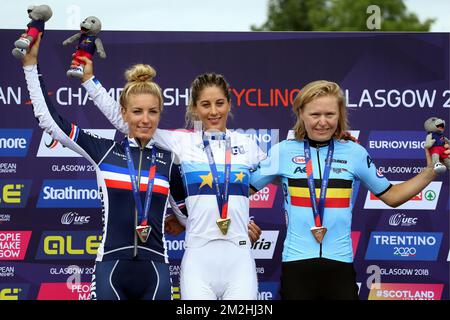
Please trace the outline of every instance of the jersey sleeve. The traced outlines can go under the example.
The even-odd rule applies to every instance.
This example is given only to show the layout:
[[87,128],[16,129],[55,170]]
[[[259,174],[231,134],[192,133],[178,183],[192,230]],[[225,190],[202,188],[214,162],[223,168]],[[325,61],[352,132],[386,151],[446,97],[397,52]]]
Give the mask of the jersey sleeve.
[[128,135],[128,125],[123,119],[121,112],[121,108],[119,103],[111,97],[103,86],[97,78],[93,77],[81,84],[86,90],[89,96],[93,101],[98,108],[113,125],[117,129],[123,133]]
[[100,138],[93,135],[81,129],[76,125],[67,121],[58,114],[49,97],[41,75],[39,74],[37,65],[24,66],[24,71],[28,89],[33,106],[34,117],[38,120],[39,126],[55,140],[60,142],[64,146],[83,156],[94,164],[98,164],[103,157],[114,144],[114,141]]
[[170,179],[169,184],[170,182],[170,196],[169,200],[172,208],[173,213],[177,216],[177,218],[182,225],[186,225],[186,221],[188,216],[188,213],[186,207],[185,200],[187,196],[182,179],[181,167],[177,164],[173,164],[171,170]]
[[281,171],[281,161],[280,156],[282,153],[283,144],[282,142],[273,146],[270,150],[267,157],[263,160],[259,162],[257,166],[255,171],[251,173],[250,182],[250,186],[254,191],[258,191],[268,184],[273,180],[280,175]]
[[188,131],[182,130],[176,130],[156,129],[155,133],[154,133],[153,137],[156,143],[163,148],[167,149],[174,153],[179,157],[182,157],[183,148],[191,148],[194,142],[194,141],[189,138],[194,138],[194,134]]
[[361,146],[355,144],[354,166],[355,174],[360,181],[374,194],[378,197],[387,191],[392,185],[385,176],[379,173],[372,159],[365,149]]
[[255,171],[258,167],[260,162],[265,159],[266,159],[267,155],[253,139],[249,138],[250,159],[251,165],[251,171]]

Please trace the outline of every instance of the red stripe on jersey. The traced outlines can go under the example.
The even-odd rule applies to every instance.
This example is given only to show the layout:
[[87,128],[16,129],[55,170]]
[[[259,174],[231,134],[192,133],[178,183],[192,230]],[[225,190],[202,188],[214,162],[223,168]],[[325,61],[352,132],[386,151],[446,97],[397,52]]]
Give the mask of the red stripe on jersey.
[[[325,207],[328,208],[346,208],[350,206],[350,199],[348,198],[326,198],[325,203]],[[311,200],[308,196],[308,198],[302,197],[291,197],[291,204],[295,206],[306,207],[311,207]]]

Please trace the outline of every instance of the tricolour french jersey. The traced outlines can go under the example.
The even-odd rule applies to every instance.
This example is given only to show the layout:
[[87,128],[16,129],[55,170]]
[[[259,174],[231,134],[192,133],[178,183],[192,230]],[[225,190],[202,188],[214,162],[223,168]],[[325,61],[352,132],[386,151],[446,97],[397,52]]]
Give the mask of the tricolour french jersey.
[[[378,173],[372,160],[365,149],[358,144],[351,141],[341,140],[334,140],[334,151],[326,196],[322,225],[328,229],[321,245],[315,239],[310,230],[315,226],[306,172],[306,165],[303,141],[286,140],[272,147],[268,158],[261,162],[259,167],[252,175],[250,184],[257,190],[262,188],[276,177],[281,177],[284,196],[284,206],[287,216],[287,234],[284,244],[282,258],[284,262],[321,257],[346,262],[353,262],[351,232],[352,210],[360,181],[371,191],[378,196],[387,191],[391,185],[385,177]],[[311,147],[311,156],[317,201],[319,199],[321,186],[328,146],[317,148]]]
[[41,78],[38,74],[38,69],[36,65],[24,67],[25,74],[35,116],[38,120],[40,127],[65,146],[83,156],[95,166],[98,186],[102,197],[104,223],[101,246],[99,247],[96,260],[101,261],[122,259],[127,260],[152,260],[158,262],[168,262],[164,238],[164,219],[169,199],[174,209],[183,209],[185,196],[179,166],[174,164],[174,154],[162,148],[151,141],[145,146],[141,146],[138,140],[128,138],[132,157],[135,167],[135,175],[139,178],[141,202],[145,202],[152,151],[156,147],[156,172],[149,215],[149,224],[153,228],[146,243],[142,243],[138,240],[135,229],[137,223],[135,202],[132,191],[131,180],[126,158],[125,148],[121,142],[101,138],[81,129],[77,125],[69,123],[58,114],[51,102]]

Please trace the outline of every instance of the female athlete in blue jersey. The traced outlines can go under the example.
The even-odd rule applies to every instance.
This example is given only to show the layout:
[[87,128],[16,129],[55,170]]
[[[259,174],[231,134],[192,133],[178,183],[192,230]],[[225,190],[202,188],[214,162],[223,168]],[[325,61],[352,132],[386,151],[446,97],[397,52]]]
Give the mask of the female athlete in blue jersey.
[[173,208],[183,209],[185,196],[179,168],[174,162],[174,155],[169,151],[155,144],[152,137],[158,125],[163,105],[161,90],[157,84],[151,81],[156,72],[149,65],[136,65],[127,71],[126,75],[128,82],[120,96],[121,113],[130,130],[128,136],[120,143],[95,136],[62,118],[57,112],[48,95],[38,70],[37,60],[41,35],[31,50],[23,59],[24,70],[28,88],[33,105],[33,110],[41,128],[62,144],[83,156],[95,166],[99,188],[102,194],[104,226],[101,245],[98,250],[91,290],[91,298],[112,300],[129,299],[171,299],[171,286],[167,252],[164,239],[164,219],[169,199]]
[[287,231],[282,256],[281,299],[358,299],[358,290],[353,262],[351,234],[352,208],[353,200],[356,196],[355,190],[360,180],[373,193],[385,203],[393,207],[399,206],[416,195],[434,179],[435,175],[427,152],[427,166],[424,171],[408,181],[394,185],[378,172],[372,160],[365,149],[355,142],[340,139],[347,129],[347,114],[344,96],[339,86],[335,83],[327,81],[315,81],[303,87],[294,101],[294,112],[297,117],[297,122],[294,127],[295,139],[283,141],[271,149],[269,155],[252,175],[250,184],[257,192],[276,177],[280,177],[284,192],[284,204],[287,214]]

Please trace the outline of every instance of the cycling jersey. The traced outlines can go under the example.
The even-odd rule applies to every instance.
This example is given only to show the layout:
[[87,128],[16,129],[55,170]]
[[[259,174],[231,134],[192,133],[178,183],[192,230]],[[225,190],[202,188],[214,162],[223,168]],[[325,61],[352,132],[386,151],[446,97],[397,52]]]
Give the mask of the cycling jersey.
[[98,186],[102,199],[104,223],[102,241],[97,254],[96,261],[123,260],[149,260],[168,263],[167,254],[164,239],[164,220],[167,204],[170,199],[173,208],[184,209],[184,194],[179,167],[174,164],[174,154],[156,145],[152,139],[146,146],[141,146],[137,139],[128,138],[132,157],[135,164],[135,177],[139,177],[141,202],[145,203],[152,147],[156,149],[156,172],[149,215],[149,223],[151,227],[151,232],[146,243],[139,242],[135,229],[137,222],[136,208],[133,196],[130,176],[123,144],[110,140],[101,138],[81,129],[77,125],[69,123],[58,114],[51,102],[41,78],[38,74],[38,69],[35,65],[24,67],[25,74],[35,116],[38,120],[40,127],[65,146],[82,155],[95,166]]
[[[286,140],[272,147],[269,153],[269,157],[260,163],[260,167],[252,174],[250,185],[257,190],[262,188],[276,177],[281,177],[284,195],[284,206],[287,216],[287,230],[282,257],[283,262],[315,258],[321,257],[344,262],[353,262],[351,232],[352,210],[360,180],[371,191],[378,196],[387,191],[391,185],[387,179],[378,172],[372,160],[365,149],[357,143],[345,140],[334,140],[334,151],[326,196],[322,225],[328,229],[321,245],[318,243],[310,231],[315,226],[307,180],[304,148],[303,141]],[[317,199],[319,199],[322,178],[328,146],[311,146],[311,157],[313,168],[315,187]]]

